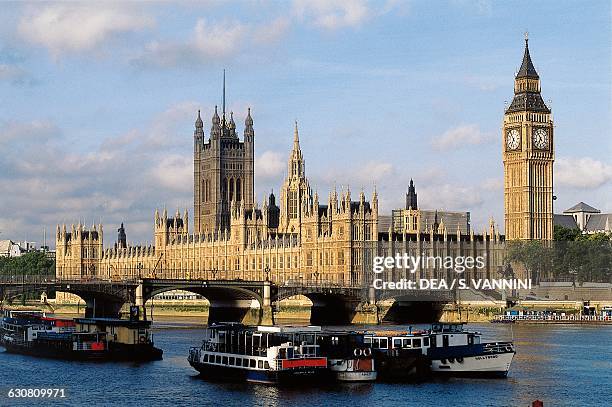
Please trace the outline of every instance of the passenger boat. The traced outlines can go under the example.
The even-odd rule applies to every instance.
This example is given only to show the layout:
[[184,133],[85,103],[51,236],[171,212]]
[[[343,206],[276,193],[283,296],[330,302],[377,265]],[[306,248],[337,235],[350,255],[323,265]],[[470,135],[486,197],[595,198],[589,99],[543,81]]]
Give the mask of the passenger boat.
[[366,332],[364,338],[365,343],[371,346],[375,362],[375,368],[380,379],[390,381],[421,380],[425,378],[429,375],[430,360],[427,356],[427,350],[430,344],[430,337],[425,333],[417,333],[390,331],[381,331],[377,332]]
[[321,327],[274,327],[268,326],[250,327],[234,323],[222,323],[209,326],[205,331],[202,346],[190,348],[188,359],[190,365],[206,378],[232,380],[245,380],[250,382],[269,383],[303,382],[310,380],[320,380],[325,378],[328,368],[327,358],[322,356],[320,347],[317,343],[317,338],[321,331]]
[[482,335],[477,332],[471,332],[463,330],[463,324],[456,324],[440,323],[433,324],[429,335],[431,339],[427,354],[431,361],[431,369],[433,373],[449,375],[494,377],[506,377],[510,368],[515,352],[514,344],[510,342],[492,342],[486,343],[482,342]]
[[335,379],[344,382],[366,382],[375,381],[377,377],[374,359],[371,346],[364,341],[364,335],[354,332],[323,332],[320,336],[321,353],[327,357],[329,369]]
[[129,361],[139,361],[158,360],[162,358],[162,351],[153,345],[152,336],[149,332],[150,322],[141,321],[99,318],[76,319],[72,320],[48,317],[43,312],[30,312],[6,311],[0,329],[0,344],[10,353],[23,354],[40,357],[77,360],[116,361],[122,360]]

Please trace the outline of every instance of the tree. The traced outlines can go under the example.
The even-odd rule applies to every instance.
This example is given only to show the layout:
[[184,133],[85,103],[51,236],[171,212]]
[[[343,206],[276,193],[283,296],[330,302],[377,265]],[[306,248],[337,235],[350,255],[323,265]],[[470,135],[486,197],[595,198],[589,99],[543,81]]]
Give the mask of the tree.
[[0,257],[0,275],[9,275],[13,276],[20,275],[53,275],[55,272],[55,262],[47,257],[45,252],[28,252],[19,257]]
[[548,275],[551,268],[552,248],[542,241],[536,240],[529,240],[527,241],[513,241],[507,243],[506,263],[518,263],[522,265],[533,284],[538,284],[541,278]]
[[554,231],[553,235],[555,241],[573,241],[577,239],[581,234],[580,230],[576,228],[567,228],[560,225],[554,225]]

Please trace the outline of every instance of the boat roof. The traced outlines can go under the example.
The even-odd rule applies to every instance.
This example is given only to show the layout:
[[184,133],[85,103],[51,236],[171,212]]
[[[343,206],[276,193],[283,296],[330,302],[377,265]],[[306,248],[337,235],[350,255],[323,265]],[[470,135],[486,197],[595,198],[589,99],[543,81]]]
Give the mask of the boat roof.
[[137,321],[120,319],[114,318],[76,318],[74,322],[81,324],[97,325],[118,326],[128,327],[132,328],[143,327],[149,327],[152,323],[149,321],[145,321],[141,320]]
[[317,332],[321,332],[321,326],[258,326],[257,330],[262,332],[283,333],[304,333]]

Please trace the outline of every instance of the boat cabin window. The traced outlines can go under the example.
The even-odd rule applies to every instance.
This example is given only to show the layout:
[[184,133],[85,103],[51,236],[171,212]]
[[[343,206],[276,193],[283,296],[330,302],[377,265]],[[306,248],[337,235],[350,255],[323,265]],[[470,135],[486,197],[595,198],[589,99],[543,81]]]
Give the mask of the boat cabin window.
[[287,358],[290,359],[294,358],[294,349],[292,348],[287,348]]
[[286,353],[286,349],[282,348],[279,351],[279,358],[282,359],[286,359],[287,357]]
[[412,339],[412,347],[415,348],[420,348],[421,346],[421,339],[419,338],[417,339]]
[[219,355],[218,354],[215,358],[215,363],[221,363],[221,356]]
[[250,366],[251,368],[255,368],[256,366],[256,361],[254,359],[250,359]]
[[401,339],[399,338],[394,338],[393,341],[393,348],[400,348],[401,346]]
[[256,366],[260,369],[264,368],[263,367],[263,362],[262,360],[258,360],[258,366]]
[[229,357],[229,365],[234,365],[235,363],[235,358],[233,357]]
[[405,348],[410,348],[411,346],[411,340],[409,339],[402,339],[402,347]]
[[428,347],[429,345],[429,338],[423,338],[423,345],[424,347]]
[[249,363],[249,360],[247,359],[243,359],[242,362],[242,366],[244,367],[248,367]]
[[204,356],[204,362],[208,362],[209,360],[209,356],[210,355],[206,354]]
[[222,360],[222,364],[223,364],[227,365],[228,363],[228,357],[226,356],[224,356]]
[[268,361],[265,361],[264,364],[264,368],[266,369],[270,369],[270,366]]

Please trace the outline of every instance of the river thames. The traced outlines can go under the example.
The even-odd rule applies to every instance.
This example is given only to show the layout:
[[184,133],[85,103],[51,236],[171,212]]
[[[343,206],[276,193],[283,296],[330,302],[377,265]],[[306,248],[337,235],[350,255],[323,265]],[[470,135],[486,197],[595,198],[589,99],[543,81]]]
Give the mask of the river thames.
[[[391,406],[442,406],[449,405],[478,406],[529,406],[534,399],[544,400],[545,406],[575,406],[604,405],[612,399],[612,326],[469,324],[468,329],[482,332],[487,340],[505,340],[514,339],[517,352],[507,379],[436,379],[421,383],[390,384],[386,383],[362,384],[332,384],[316,387],[290,388],[244,383],[211,383],[200,378],[186,360],[188,348],[200,344],[203,329],[187,322],[154,322],[154,338],[156,345],[164,350],[164,360],[145,364],[119,363],[113,364],[59,361],[9,354],[0,349],[1,388],[0,405],[30,405],[34,404],[151,406],[160,405],[190,405],[343,406],[350,405]],[[65,388],[65,399],[8,399],[9,390],[19,388]],[[406,329],[408,326],[383,326],[376,329]]]

